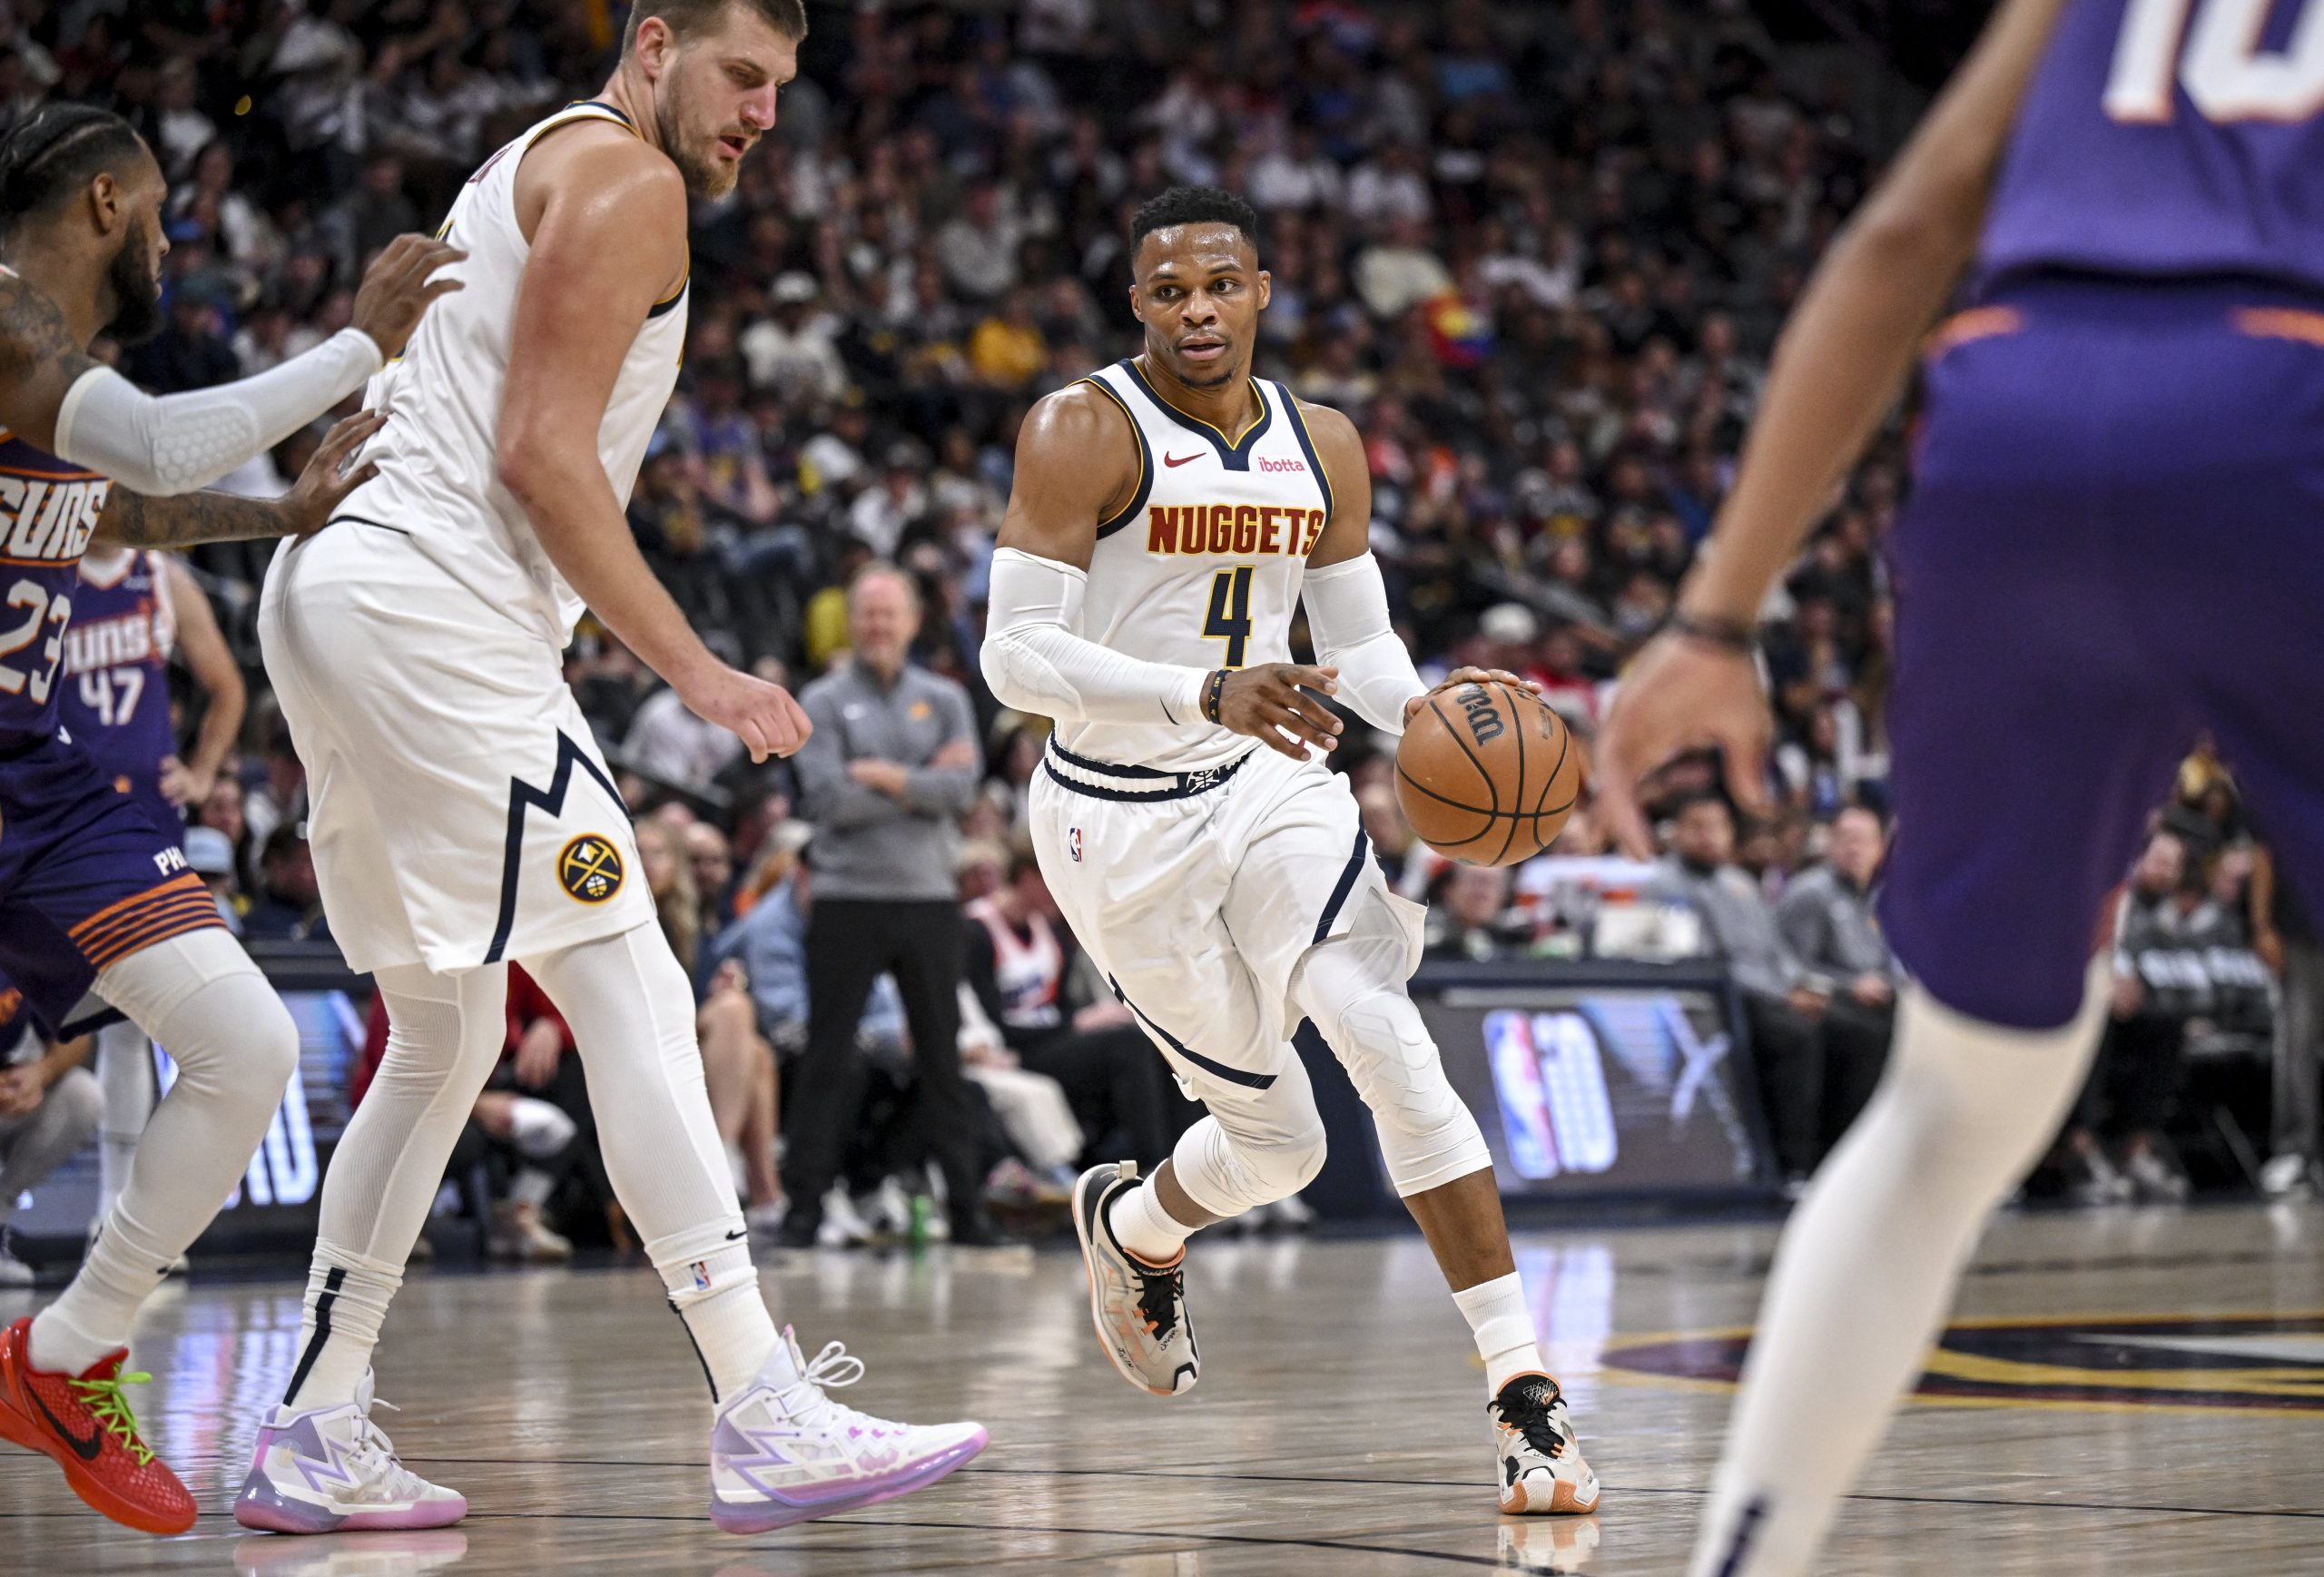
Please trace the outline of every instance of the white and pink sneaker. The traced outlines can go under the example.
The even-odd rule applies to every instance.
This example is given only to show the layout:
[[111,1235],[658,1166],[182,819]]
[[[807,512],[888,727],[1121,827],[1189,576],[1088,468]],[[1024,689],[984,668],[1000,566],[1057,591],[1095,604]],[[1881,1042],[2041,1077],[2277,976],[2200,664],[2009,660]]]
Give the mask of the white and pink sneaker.
[[809,1364],[788,1327],[756,1381],[720,1407],[712,1435],[712,1518],[724,1532],[744,1534],[760,1533],[902,1496],[941,1479],[984,1450],[990,1436],[981,1425],[965,1422],[921,1426],[874,1418],[832,1401],[825,1392],[856,1383],[864,1366],[834,1340]]
[[288,1533],[322,1533],[343,1531],[435,1529],[458,1523],[468,1511],[465,1496],[424,1480],[402,1466],[389,1438],[371,1420],[374,1377],[367,1371],[351,1403],[310,1410],[278,1405],[259,1434],[250,1472],[235,1502],[234,1518],[246,1528]]

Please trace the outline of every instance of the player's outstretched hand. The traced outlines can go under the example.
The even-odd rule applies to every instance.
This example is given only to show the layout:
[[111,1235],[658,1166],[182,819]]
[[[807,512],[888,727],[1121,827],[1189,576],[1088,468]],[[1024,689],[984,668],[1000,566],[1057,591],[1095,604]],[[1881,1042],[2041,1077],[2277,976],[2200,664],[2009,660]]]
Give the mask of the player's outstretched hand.
[[812,724],[789,692],[783,687],[721,665],[712,668],[705,677],[680,688],[681,700],[700,717],[731,730],[742,740],[754,763],[793,754],[812,734]]
[[350,494],[377,475],[377,464],[369,460],[349,470],[348,462],[389,419],[386,414],[364,410],[333,424],[290,489],[276,503],[284,528],[281,535],[304,538],[321,529]]
[[1334,748],[1343,725],[1337,717],[1305,691],[1315,691],[1326,695],[1337,693],[1337,669],[1291,664],[1270,664],[1230,672],[1220,693],[1217,715],[1221,726],[1255,738],[1293,759],[1308,760],[1307,744],[1327,752]]
[[1712,746],[1721,751],[1730,793],[1746,811],[1765,809],[1762,776],[1773,721],[1756,665],[1751,655],[1667,631],[1650,640],[1622,677],[1596,746],[1594,786],[1613,833],[1627,852],[1638,859],[1652,856],[1652,838],[1637,796],[1640,782],[1680,754]]
[[378,254],[361,280],[352,310],[351,325],[369,336],[389,360],[400,355],[429,303],[441,295],[463,288],[459,280],[435,277],[440,269],[464,260],[468,254],[458,248],[418,233],[400,234]]
[[1523,678],[1509,671],[1465,665],[1455,670],[1431,690],[1409,699],[1404,705],[1404,717],[1407,723],[1414,716],[1429,696],[1462,685],[1472,683],[1497,683],[1530,692],[1538,697],[1545,693],[1540,682]]

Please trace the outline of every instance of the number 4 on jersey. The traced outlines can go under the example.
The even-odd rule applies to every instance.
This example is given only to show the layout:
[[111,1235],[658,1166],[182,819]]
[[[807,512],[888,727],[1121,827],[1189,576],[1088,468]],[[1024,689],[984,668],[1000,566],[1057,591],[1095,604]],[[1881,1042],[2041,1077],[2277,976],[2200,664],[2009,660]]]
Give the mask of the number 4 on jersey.
[[1214,578],[1203,635],[1205,638],[1224,640],[1226,644],[1222,666],[1232,670],[1244,666],[1247,641],[1252,628],[1249,609],[1253,567],[1244,566],[1218,571]]

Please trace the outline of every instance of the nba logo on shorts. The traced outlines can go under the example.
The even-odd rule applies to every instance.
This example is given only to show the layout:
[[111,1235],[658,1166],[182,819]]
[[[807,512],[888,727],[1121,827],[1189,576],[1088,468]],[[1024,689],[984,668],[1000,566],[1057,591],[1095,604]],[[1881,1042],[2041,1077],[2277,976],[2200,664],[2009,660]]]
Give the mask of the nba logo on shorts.
[[1080,829],[1077,826],[1068,829],[1068,847],[1070,857],[1075,862],[1081,862],[1083,856],[1082,835]]
[[699,1291],[710,1291],[712,1282],[704,1262],[693,1262],[689,1267],[695,1289]]

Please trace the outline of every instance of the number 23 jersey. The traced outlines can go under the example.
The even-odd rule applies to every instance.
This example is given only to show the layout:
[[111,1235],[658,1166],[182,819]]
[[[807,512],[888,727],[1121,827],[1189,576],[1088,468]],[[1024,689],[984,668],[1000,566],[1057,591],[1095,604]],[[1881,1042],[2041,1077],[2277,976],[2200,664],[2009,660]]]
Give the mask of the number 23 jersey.
[[[1307,559],[1333,510],[1330,488],[1295,399],[1282,384],[1252,379],[1260,410],[1241,432],[1230,435],[1164,403],[1136,363],[1127,359],[1085,378],[1124,412],[1133,428],[1138,463],[1137,491],[1116,513],[1100,521],[1077,635],[1132,657],[1210,670],[1291,661],[1289,635]],[[1068,721],[1058,725],[1058,742],[1075,754],[1110,764],[1183,773],[1216,767],[1254,747],[1254,742],[1191,715],[1141,724]]]

